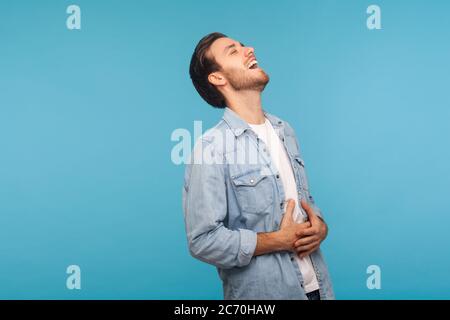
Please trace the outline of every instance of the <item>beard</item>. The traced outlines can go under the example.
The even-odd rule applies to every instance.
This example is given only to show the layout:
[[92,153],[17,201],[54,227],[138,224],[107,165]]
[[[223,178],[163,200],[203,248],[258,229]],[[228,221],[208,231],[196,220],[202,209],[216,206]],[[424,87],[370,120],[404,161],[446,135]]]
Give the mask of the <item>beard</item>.
[[241,70],[243,69],[235,70],[228,70],[224,72],[224,73],[232,88],[237,91],[242,90],[254,90],[262,92],[269,81],[269,77],[262,69],[258,68],[257,70]]

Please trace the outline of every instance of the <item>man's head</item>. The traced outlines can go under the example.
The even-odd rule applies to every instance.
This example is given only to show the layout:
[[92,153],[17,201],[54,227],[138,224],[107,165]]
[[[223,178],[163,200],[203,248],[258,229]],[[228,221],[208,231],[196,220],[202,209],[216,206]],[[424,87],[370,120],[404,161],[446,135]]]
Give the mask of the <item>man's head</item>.
[[251,90],[262,92],[269,80],[268,76],[258,65],[254,53],[254,49],[250,47],[246,47],[241,43],[230,38],[220,33],[211,33],[200,40],[196,47],[192,56],[189,70],[191,78],[195,87],[198,92],[206,102],[215,107],[222,108],[226,107],[227,96],[238,91]]

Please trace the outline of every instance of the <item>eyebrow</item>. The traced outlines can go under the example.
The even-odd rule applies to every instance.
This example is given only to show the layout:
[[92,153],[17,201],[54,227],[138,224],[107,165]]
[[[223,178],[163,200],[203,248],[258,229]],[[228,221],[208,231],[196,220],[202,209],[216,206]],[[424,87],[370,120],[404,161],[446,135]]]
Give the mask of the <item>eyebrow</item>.
[[[224,52],[225,53],[230,49],[236,46],[234,42],[233,44],[231,44],[225,47]],[[240,42],[240,44],[243,48],[245,46],[244,44]]]

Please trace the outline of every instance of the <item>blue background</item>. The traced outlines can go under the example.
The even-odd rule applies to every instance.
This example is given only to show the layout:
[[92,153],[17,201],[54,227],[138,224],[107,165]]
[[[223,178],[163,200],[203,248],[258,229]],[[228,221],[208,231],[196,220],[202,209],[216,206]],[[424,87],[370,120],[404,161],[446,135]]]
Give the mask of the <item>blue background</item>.
[[[188,253],[181,203],[181,192],[184,167],[172,164],[170,151],[178,143],[170,139],[173,130],[184,127],[193,133],[193,120],[203,120],[203,130],[216,124],[223,112],[210,107],[197,95],[188,76],[188,64],[197,40],[209,32],[218,31],[254,47],[261,65],[272,78],[264,93],[264,108],[290,122],[298,134],[314,196],[325,215],[331,231],[323,245],[338,299],[381,299],[450,298],[449,212],[450,173],[448,139],[450,133],[449,64],[450,3],[443,1],[210,1],[75,1],[81,8],[82,30],[66,29],[66,8],[72,1],[0,1],[0,299],[222,299],[222,288],[215,268],[192,258]],[[367,30],[366,9],[371,3],[381,6],[382,30]],[[368,290],[366,268],[373,263],[382,269],[382,290]],[[66,267],[72,264],[81,266],[81,290],[66,289]]]

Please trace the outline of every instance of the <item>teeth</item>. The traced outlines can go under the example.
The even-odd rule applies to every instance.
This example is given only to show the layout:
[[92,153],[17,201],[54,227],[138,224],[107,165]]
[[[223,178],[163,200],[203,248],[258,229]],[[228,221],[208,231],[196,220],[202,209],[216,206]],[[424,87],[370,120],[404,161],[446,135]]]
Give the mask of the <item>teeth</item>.
[[248,68],[251,68],[252,66],[257,64],[258,62],[255,60],[253,60],[248,66]]

